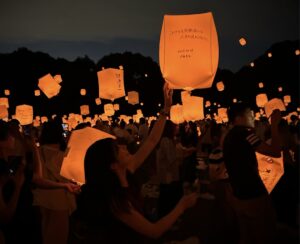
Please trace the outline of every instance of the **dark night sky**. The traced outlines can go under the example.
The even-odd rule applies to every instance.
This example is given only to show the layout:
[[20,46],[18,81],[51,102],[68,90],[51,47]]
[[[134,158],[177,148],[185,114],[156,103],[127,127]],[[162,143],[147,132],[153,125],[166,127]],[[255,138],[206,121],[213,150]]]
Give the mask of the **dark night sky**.
[[[123,0],[28,0],[24,1],[12,0],[0,0],[0,53],[7,53],[13,51],[17,48],[23,46],[33,50],[46,52],[55,57],[62,57],[71,60],[78,56],[82,56],[86,54],[96,61],[108,53],[128,51],[139,52],[146,56],[151,56],[157,61],[159,37],[164,14],[182,14],[199,13],[211,11],[214,16],[219,38],[220,50],[220,67],[236,71],[243,65],[260,55],[274,43],[286,40],[294,40],[299,39],[299,0],[246,0],[242,1],[232,0],[134,0],[127,1]],[[238,42],[240,37],[245,37],[248,42],[247,46],[241,47]]]

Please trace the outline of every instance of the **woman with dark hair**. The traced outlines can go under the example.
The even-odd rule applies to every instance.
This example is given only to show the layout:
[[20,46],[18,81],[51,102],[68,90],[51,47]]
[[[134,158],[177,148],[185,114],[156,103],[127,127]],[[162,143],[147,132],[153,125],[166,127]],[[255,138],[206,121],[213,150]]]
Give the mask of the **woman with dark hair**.
[[126,146],[117,146],[114,140],[110,139],[106,139],[98,141],[89,148],[86,154],[84,163],[86,184],[82,187],[82,192],[78,204],[79,212],[86,222],[88,227],[87,243],[146,243],[146,239],[151,238],[158,238],[173,225],[179,216],[188,208],[192,206],[196,203],[196,195],[193,194],[183,197],[169,214],[155,223],[152,223],[145,218],[143,214],[142,203],[137,190],[133,181],[133,174],[141,165],[158,143],[164,128],[166,117],[172,103],[172,92],[166,85],[164,88],[165,106],[151,132],[146,140],[135,154],[131,155],[127,151]]

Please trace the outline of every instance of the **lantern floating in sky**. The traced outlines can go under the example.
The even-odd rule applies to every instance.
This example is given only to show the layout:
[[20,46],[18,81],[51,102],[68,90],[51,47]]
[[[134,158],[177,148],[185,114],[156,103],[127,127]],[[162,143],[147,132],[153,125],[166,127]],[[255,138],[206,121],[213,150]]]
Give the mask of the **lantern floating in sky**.
[[89,105],[84,105],[80,106],[80,111],[81,115],[86,115],[90,114],[89,107]]
[[233,103],[237,103],[237,99],[235,97],[233,100]]
[[38,86],[43,92],[49,99],[57,95],[60,91],[61,87],[54,79],[51,75],[52,74],[47,74],[39,79]]
[[258,94],[256,97],[256,103],[258,107],[264,107],[264,105],[268,102],[268,98],[266,94]]
[[21,125],[28,125],[32,123],[33,121],[33,107],[29,105],[27,105],[23,104],[25,105],[20,105],[16,106],[16,111],[15,115],[17,120],[19,121]]
[[118,98],[125,96],[124,77],[124,71],[121,69],[116,69],[110,68],[97,72],[99,89],[99,97],[105,99],[107,99],[112,101]]
[[131,91],[129,92],[128,93],[128,103],[134,105],[139,103],[139,93],[135,91]]
[[212,104],[215,106],[218,104],[215,102]]
[[268,54],[269,59],[270,58],[272,57],[272,53],[270,51]]
[[142,102],[139,104],[142,106],[145,104]]
[[4,93],[7,97],[8,96],[10,95],[10,90],[6,89],[5,88]]
[[83,96],[87,95],[86,94],[86,89],[80,89],[80,94]]
[[283,91],[283,88],[282,87],[278,87],[278,91],[281,92]]
[[250,65],[252,67],[256,66],[255,65],[254,62],[251,62]]
[[296,50],[295,51],[295,55],[297,55],[297,57],[300,53],[300,50],[298,49]]
[[258,84],[259,88],[263,88],[264,87],[264,83],[262,82],[261,82]]
[[0,119],[7,118],[9,116],[7,107],[5,106],[7,105],[0,105]]
[[216,86],[218,91],[224,91],[224,89],[225,87],[223,82],[221,81],[217,83]]
[[187,97],[182,101],[183,103],[183,116],[186,121],[193,121],[200,120],[204,118],[203,103],[203,99],[202,97],[192,96]]
[[175,124],[180,124],[184,122],[183,111],[183,106],[179,104],[175,104],[177,105],[172,105],[170,111],[170,120]]
[[245,46],[246,44],[246,39],[245,38],[241,38],[240,37],[239,42],[241,46]]
[[211,87],[218,67],[219,50],[217,34],[212,14],[210,13],[183,15],[165,15],[162,26],[160,38],[159,58],[160,68],[164,78],[169,85],[169,88],[191,90]]
[[40,90],[35,90],[34,93],[35,96],[40,96]]
[[206,107],[210,107],[211,106],[211,102],[210,101],[206,101],[205,106]]
[[264,107],[265,111],[267,117],[270,117],[271,113],[272,115],[273,110],[278,109],[281,111],[285,111],[286,109],[284,104],[282,100],[278,98],[274,98],[272,99],[267,103],[266,103]]
[[113,107],[115,111],[118,111],[120,108],[119,104],[114,104]]
[[9,103],[8,98],[4,97],[1,97],[0,100],[0,105],[3,105],[7,107],[5,108],[9,108]]
[[46,116],[42,116],[41,119],[41,123],[45,123],[48,122],[48,118]]
[[218,108],[218,117],[220,117],[221,118],[223,122],[227,122],[228,120],[227,112],[227,108]]
[[56,75],[55,74],[54,79],[58,84],[62,82],[62,78],[61,75]]
[[123,66],[121,64],[119,67],[120,70],[123,70]]
[[145,77],[148,77],[148,74],[145,74]]
[[100,105],[101,103],[101,99],[100,98],[96,98],[95,101],[96,105]]
[[113,116],[115,112],[113,104],[105,104],[104,107],[104,113],[108,116]]
[[286,104],[291,103],[291,96],[289,95],[287,95],[283,97],[284,101],[284,103],[288,103]]
[[158,107],[161,107],[161,104],[159,102]]

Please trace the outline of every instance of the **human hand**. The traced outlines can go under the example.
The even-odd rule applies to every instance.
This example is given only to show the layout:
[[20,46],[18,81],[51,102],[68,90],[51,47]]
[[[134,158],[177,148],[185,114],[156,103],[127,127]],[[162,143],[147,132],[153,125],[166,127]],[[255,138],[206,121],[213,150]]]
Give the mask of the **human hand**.
[[74,183],[64,183],[64,187],[71,193],[80,193],[81,189],[80,190],[80,185],[78,185]]

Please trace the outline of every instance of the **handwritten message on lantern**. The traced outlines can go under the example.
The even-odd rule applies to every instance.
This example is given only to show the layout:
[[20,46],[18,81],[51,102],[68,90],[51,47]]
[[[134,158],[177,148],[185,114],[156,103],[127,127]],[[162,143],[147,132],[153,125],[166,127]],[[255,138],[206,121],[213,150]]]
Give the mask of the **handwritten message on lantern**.
[[99,88],[99,97],[104,99],[113,100],[125,96],[124,79],[124,71],[120,69],[116,69],[110,68],[109,69],[105,69],[98,72],[97,72]]
[[163,21],[160,39],[159,61],[162,74],[165,79],[173,89],[181,89],[190,90],[200,88],[207,88],[211,87],[217,69],[219,52],[217,34],[212,14],[210,13],[203,13],[205,14],[181,15],[165,15]]
[[270,193],[274,188],[282,176],[284,172],[283,163],[283,157],[277,158],[270,157],[256,152],[256,157],[258,162],[258,166],[259,174],[268,192]]
[[27,125],[32,123],[33,121],[33,107],[29,105],[27,105],[23,104],[25,105],[20,105],[16,106],[16,110],[15,115],[16,119],[20,122],[21,125]]
[[88,127],[83,129],[73,131],[68,142],[66,153],[62,165],[61,169],[60,174],[66,178],[73,180],[81,184],[85,183],[84,166],[84,160],[87,149],[95,142],[99,140],[107,138],[111,138],[115,139],[115,137],[109,134],[97,129]]

